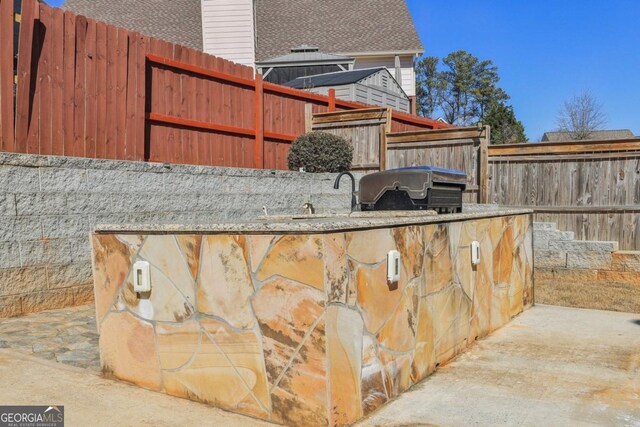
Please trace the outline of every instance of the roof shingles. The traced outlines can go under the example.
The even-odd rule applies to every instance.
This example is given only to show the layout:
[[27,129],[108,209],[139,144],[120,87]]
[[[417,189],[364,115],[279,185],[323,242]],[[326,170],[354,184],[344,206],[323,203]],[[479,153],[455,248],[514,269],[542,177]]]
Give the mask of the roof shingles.
[[202,34],[201,5],[200,0],[65,0],[64,8],[78,14],[121,27],[149,36],[165,40],[202,51]]
[[[334,54],[349,54],[374,52],[397,53],[422,53],[423,49],[405,0],[255,0],[257,36],[256,58],[258,62],[289,53],[293,47],[305,44],[317,46],[323,52]],[[78,14],[189,47],[202,50],[201,0],[66,0],[64,7]]]
[[288,53],[292,47],[304,44],[317,46],[323,52],[338,54],[349,54],[369,52],[400,52],[423,53],[423,47],[415,28],[405,0],[256,0],[257,34],[256,60],[260,61]]

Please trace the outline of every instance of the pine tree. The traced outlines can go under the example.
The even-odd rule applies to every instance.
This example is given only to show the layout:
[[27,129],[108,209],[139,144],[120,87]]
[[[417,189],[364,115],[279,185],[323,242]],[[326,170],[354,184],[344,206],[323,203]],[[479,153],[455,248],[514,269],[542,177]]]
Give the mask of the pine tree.
[[499,102],[491,104],[484,118],[483,123],[491,126],[491,144],[504,144],[525,143],[527,140],[522,123],[515,116],[512,106],[509,106]]

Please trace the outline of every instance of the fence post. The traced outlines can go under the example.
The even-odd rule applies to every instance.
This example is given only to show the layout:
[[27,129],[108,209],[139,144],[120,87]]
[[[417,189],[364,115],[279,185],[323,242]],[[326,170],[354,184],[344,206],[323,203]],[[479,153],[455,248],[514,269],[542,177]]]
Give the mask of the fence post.
[[14,38],[13,34],[14,24],[14,0],[0,0],[0,150],[5,151],[14,151],[14,44]]
[[336,100],[335,89],[331,88],[328,92],[329,101],[328,102],[328,109],[331,113],[332,112],[336,111]]
[[393,111],[391,107],[387,107],[385,115],[385,123],[380,125],[379,134],[379,170],[383,171],[387,169],[387,155],[388,151],[387,140],[387,134],[392,132],[392,111]]
[[391,133],[392,131],[392,120],[393,110],[391,107],[387,107],[387,108],[386,120],[385,129],[387,133]]
[[481,136],[480,140],[479,157],[478,155],[479,163],[479,172],[478,174],[479,178],[478,187],[479,185],[478,199],[478,203],[483,204],[489,203],[488,174],[488,146],[490,142],[490,126],[486,125],[483,130],[484,136]]
[[312,131],[313,125],[313,105],[308,103],[306,104],[305,105],[305,133],[308,133]]
[[379,127],[379,170],[382,171],[386,170],[387,166],[387,124],[381,124]]
[[256,72],[255,81],[255,99],[254,103],[255,113],[255,133],[254,156],[255,168],[260,169],[264,169],[264,104],[263,81],[262,75]]

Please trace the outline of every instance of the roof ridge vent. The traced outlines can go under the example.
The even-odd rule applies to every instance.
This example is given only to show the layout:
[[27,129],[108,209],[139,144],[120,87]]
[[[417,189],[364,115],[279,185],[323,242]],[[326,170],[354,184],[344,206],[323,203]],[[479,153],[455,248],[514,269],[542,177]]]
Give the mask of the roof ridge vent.
[[304,52],[319,52],[319,48],[320,47],[303,44],[303,45],[298,46],[291,49],[292,54],[293,53]]

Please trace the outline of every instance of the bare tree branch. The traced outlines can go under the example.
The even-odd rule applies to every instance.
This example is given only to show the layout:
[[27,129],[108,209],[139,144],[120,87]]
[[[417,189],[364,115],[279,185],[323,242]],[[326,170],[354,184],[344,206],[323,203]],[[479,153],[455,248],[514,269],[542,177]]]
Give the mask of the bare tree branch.
[[587,140],[593,131],[602,129],[606,125],[607,119],[601,103],[588,91],[585,91],[580,94],[573,97],[571,100],[565,101],[563,109],[558,113],[557,120],[558,131],[568,132],[573,140]]

